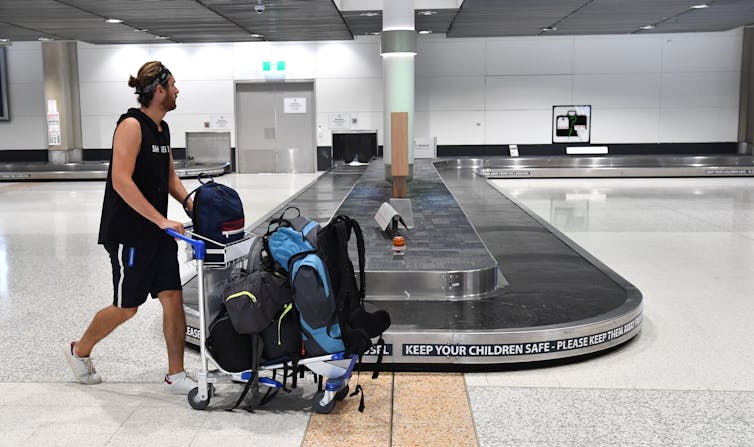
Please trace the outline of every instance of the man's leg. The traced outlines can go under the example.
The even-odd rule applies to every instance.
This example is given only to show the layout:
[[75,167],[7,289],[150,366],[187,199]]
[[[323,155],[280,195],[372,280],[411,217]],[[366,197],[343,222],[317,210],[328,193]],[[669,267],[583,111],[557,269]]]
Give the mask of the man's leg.
[[184,356],[185,342],[186,322],[183,304],[182,291],[178,290],[171,290],[159,292],[158,297],[163,308],[163,330],[167,348],[168,356],[168,374],[171,375],[184,371]]
[[102,380],[100,375],[96,371],[90,357],[90,354],[95,344],[112,332],[118,326],[130,318],[137,312],[137,308],[119,308],[114,306],[110,306],[101,310],[96,314],[80,341],[71,343],[67,345],[64,352],[66,360],[71,368],[74,376],[77,381],[83,384],[91,385],[100,383]]
[[74,354],[79,357],[89,357],[94,345],[111,333],[113,330],[136,314],[138,308],[120,308],[112,305],[99,311],[95,316],[82,337],[75,345],[74,350]]

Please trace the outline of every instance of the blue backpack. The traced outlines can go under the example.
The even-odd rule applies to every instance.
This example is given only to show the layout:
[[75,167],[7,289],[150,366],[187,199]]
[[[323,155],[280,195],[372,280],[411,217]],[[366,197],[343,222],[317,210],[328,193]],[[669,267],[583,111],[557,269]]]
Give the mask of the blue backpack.
[[[188,194],[182,203],[184,209],[193,222],[193,232],[197,235],[208,240],[207,246],[208,252],[207,261],[216,260],[217,256],[211,255],[213,249],[223,249],[220,244],[225,245],[242,239],[244,235],[244,212],[242,203],[236,191],[229,187],[216,182],[209,176],[205,174],[199,174],[198,179],[201,185]],[[188,211],[187,203],[192,194],[194,196],[193,211]]]
[[315,241],[320,225],[299,216],[291,221],[282,219],[278,221],[278,227],[272,231],[268,231],[267,248],[270,255],[281,268],[287,272],[293,295],[293,301],[299,311],[304,348],[308,356],[317,356],[344,351],[345,347],[341,335],[341,331],[337,319],[337,310],[334,297],[334,293],[326,266],[311,241],[306,239],[308,234]]

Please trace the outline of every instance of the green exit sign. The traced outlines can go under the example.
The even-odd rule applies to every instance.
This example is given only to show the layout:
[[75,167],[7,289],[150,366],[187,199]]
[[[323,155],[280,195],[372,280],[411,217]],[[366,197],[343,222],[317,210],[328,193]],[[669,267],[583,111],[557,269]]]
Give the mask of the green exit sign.
[[[268,72],[272,71],[272,62],[270,61],[263,61],[262,65],[262,69],[264,72]],[[276,61],[276,71],[285,71],[286,67],[286,65],[285,61]]]

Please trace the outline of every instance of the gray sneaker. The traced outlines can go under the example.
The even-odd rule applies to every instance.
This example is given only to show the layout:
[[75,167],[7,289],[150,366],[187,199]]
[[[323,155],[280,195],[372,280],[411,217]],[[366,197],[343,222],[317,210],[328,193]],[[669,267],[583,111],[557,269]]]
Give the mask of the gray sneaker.
[[164,382],[169,391],[175,394],[188,394],[192,389],[198,387],[197,382],[184,371],[173,375],[165,375]]
[[100,376],[96,371],[90,357],[79,357],[74,354],[74,347],[76,342],[72,341],[64,350],[65,357],[72,370],[75,380],[86,385],[99,384],[102,380]]

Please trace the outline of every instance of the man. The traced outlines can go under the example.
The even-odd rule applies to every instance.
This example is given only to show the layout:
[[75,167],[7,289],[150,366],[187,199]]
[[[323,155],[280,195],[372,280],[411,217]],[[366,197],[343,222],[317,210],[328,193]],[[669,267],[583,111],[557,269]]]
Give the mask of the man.
[[107,178],[98,242],[108,251],[112,265],[114,292],[112,305],[98,312],[80,340],[71,342],[65,349],[65,355],[76,380],[84,384],[96,384],[102,381],[89,356],[93,347],[116,328],[136,314],[138,307],[145,302],[148,294],[159,299],[163,309],[163,330],[168,352],[168,372],[164,380],[168,390],[177,393],[188,393],[197,383],[184,372],[183,360],[186,327],[176,244],[175,240],[166,234],[165,229],[170,228],[184,234],[183,223],[167,219],[168,194],[181,202],[188,194],[174,170],[168,124],[162,120],[168,111],[175,109],[178,90],[171,72],[158,61],[151,61],[141,67],[136,78],[130,77],[129,86],[135,88],[141,108],[132,108],[119,119],[113,138],[112,157]]

